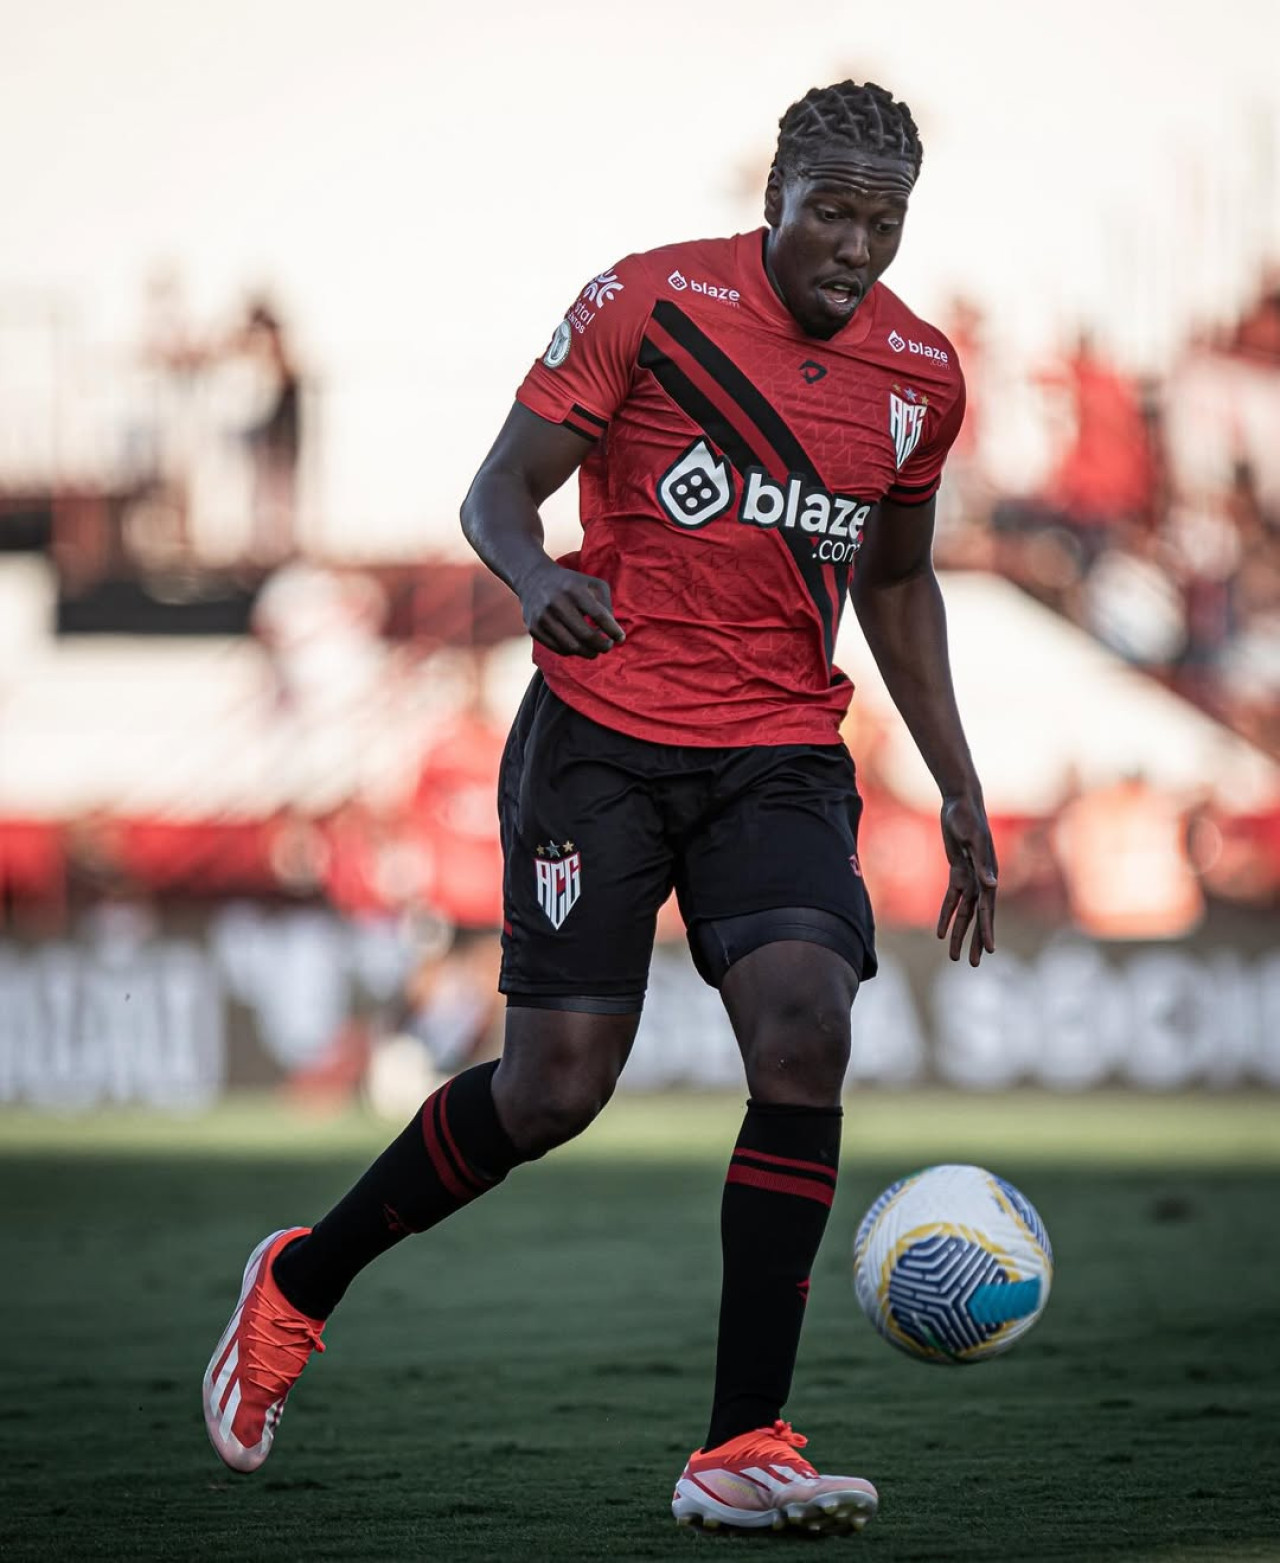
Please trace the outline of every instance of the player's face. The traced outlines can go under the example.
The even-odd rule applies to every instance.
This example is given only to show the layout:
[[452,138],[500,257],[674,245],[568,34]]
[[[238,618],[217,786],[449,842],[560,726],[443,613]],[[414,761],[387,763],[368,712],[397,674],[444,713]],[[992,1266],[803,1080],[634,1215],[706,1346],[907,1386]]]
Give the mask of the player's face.
[[807,333],[826,339],[848,323],[864,297],[897,254],[914,179],[912,166],[901,159],[831,150],[814,156],[803,170],[784,179],[772,173],[766,192],[765,213],[770,229],[767,251],[767,269],[776,292]]

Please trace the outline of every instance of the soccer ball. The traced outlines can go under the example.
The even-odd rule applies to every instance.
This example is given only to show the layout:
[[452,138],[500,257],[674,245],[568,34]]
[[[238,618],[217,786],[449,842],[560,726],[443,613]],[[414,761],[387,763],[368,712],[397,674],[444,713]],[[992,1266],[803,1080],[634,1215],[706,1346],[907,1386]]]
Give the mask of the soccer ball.
[[932,1166],[895,1182],[874,1201],[858,1227],[854,1245],[854,1285],[860,1305],[877,1330],[894,1345],[919,1360],[938,1363],[972,1363],[1002,1353],[1031,1328],[1046,1306],[1053,1273],[1052,1250],[1046,1228],[1031,1203],[1013,1186],[981,1168],[963,1163]]

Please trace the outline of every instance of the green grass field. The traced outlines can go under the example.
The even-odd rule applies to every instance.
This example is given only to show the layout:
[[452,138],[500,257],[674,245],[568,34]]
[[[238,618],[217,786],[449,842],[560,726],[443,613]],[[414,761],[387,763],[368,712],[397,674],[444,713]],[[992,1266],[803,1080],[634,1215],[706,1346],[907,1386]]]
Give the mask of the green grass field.
[[[711,1536],[676,1530],[667,1507],[674,1476],[705,1429],[718,1279],[718,1195],[740,1105],[722,1098],[621,1099],[585,1137],[424,1239],[405,1244],[360,1278],[292,1399],[271,1464],[251,1479],[226,1473],[207,1446],[199,1409],[199,1377],[235,1297],[247,1249],[271,1227],[316,1217],[391,1132],[359,1115],[320,1124],[259,1101],[188,1122],[123,1115],[64,1121],[0,1115],[0,1243],[5,1279],[0,1352],[0,1557],[7,1559],[182,1559],[703,1560],[808,1548],[893,1563],[1280,1559],[1280,1271],[1272,1224],[1280,1207],[1280,1111],[1265,1099],[1008,1098],[873,1095],[849,1104],[841,1188],[815,1279],[791,1414],[820,1466],[870,1476],[882,1491],[881,1517],[854,1540]],[[1037,1203],[1056,1245],[1056,1287],[1044,1321],[1006,1358],[967,1370],[925,1367],[893,1353],[858,1315],[849,1284],[849,1239],[863,1207],[894,1175],[940,1159],[980,1160],[1013,1180]]]

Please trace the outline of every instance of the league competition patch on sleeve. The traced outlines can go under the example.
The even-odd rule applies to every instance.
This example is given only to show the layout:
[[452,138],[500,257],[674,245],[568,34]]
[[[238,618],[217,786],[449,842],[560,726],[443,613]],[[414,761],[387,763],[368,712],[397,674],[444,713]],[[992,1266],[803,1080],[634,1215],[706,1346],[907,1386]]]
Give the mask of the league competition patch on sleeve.
[[555,370],[562,366],[568,358],[572,346],[573,330],[568,320],[561,321],[555,330],[542,359],[543,364],[549,369]]
[[575,332],[581,335],[600,310],[624,290],[624,285],[613,270],[599,274],[588,282],[564,319],[556,328],[541,361],[549,370],[559,369],[569,357]]

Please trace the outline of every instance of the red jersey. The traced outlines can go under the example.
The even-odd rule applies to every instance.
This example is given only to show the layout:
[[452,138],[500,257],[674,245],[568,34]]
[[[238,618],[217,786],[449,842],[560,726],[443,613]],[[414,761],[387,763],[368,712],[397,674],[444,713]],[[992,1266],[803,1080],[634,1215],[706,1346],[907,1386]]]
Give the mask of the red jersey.
[[863,529],[880,499],[914,505],[931,499],[964,414],[964,384],[952,345],[878,282],[835,338],[808,337],[774,292],[764,268],[765,229],[731,238],[690,242],[633,255],[588,283],[516,394],[524,406],[594,442],[579,471],[583,545],[559,563],[607,581],[627,640],[595,660],[564,656],[536,644],[534,658],[556,695],[600,725],[668,745],[718,746],[836,743],[853,685],[832,663],[836,635]]

